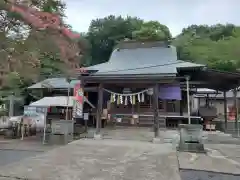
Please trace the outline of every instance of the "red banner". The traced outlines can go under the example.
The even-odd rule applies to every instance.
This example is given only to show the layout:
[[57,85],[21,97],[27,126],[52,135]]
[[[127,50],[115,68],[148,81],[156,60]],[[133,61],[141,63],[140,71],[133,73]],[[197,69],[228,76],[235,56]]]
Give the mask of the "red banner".
[[72,115],[76,118],[81,118],[83,114],[83,109],[84,99],[84,95],[83,88],[82,88],[80,83],[76,83],[78,84],[75,84],[74,89],[74,96],[76,101],[74,107],[74,112],[73,114],[75,115]]
[[77,83],[74,88],[74,92],[75,100],[79,102],[77,103],[83,104],[83,103],[84,97],[83,99],[84,95],[83,90],[81,87],[80,83]]

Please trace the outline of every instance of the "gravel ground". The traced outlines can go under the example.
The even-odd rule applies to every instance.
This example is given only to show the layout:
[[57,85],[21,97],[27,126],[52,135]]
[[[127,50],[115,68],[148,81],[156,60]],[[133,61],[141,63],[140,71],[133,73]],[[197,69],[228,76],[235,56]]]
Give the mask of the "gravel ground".
[[180,175],[182,179],[183,180],[240,180],[240,175],[227,174],[212,172],[196,170],[180,170]]
[[28,141],[27,139],[23,141],[22,141],[18,139],[9,140],[1,139],[1,136],[0,138],[0,168],[1,170],[2,166],[17,162],[27,158],[32,157],[50,150],[59,146],[52,146],[44,145],[39,141]]
[[[207,134],[208,138],[205,142],[205,147],[209,152],[206,156],[200,155],[188,155],[186,160],[185,155],[180,157],[180,173],[182,180],[240,180],[240,139],[218,133],[214,134]],[[140,160],[143,158],[142,162],[134,160],[134,166],[125,167],[121,167],[127,170],[125,175],[130,173],[133,177],[140,176],[143,172],[139,166],[144,166],[143,169],[148,167],[147,162],[152,168],[155,163],[146,161],[145,156],[148,156],[148,153],[156,155],[156,156],[146,159],[151,160],[158,161],[157,165],[161,165],[160,161],[168,162],[168,160],[162,160],[161,158],[162,152],[158,151],[153,151],[152,147],[143,152],[143,157],[137,153],[139,153],[139,145],[135,147],[135,143],[143,143],[152,139],[152,133],[150,130],[142,129],[127,129],[113,130],[103,134],[107,140],[109,136],[112,140],[96,141],[91,141],[94,148],[90,148],[90,144],[81,142],[75,153],[72,146],[72,149],[67,151],[77,155],[70,164],[72,165],[74,161],[81,157],[88,157],[88,161],[92,160],[94,162],[89,169],[93,169],[90,174],[81,174],[81,176],[89,176],[94,171],[97,175],[100,164],[96,167],[98,161],[103,162],[101,158],[105,158],[105,156],[112,156],[118,160],[122,158],[125,159],[125,155],[130,156],[138,154]],[[5,165],[9,165],[10,169],[14,169],[9,164],[14,163],[18,163],[26,161],[28,157],[34,157],[37,155],[44,156],[45,152],[56,147],[50,146],[43,146],[41,142],[37,143],[22,141],[17,141],[14,143],[0,143],[0,171],[5,172],[0,175],[8,175],[7,170],[3,171]],[[173,143],[171,139],[175,139],[174,131],[161,131],[161,136],[164,141],[170,139],[170,144]],[[102,147],[104,142],[108,142],[111,141],[116,142],[118,147],[113,146],[107,143],[107,147]],[[62,159],[54,158],[51,162],[49,157],[47,165],[52,163],[52,167],[58,167],[52,162],[57,160],[60,161]],[[129,145],[126,146],[125,143],[130,143],[132,147],[129,150]],[[105,165],[109,160],[107,157],[104,161]],[[117,144],[123,140],[118,139],[124,139],[122,145]],[[82,159],[77,162],[87,161],[86,159]],[[30,158],[39,161],[42,159],[34,158]],[[30,167],[34,167],[36,163],[33,163]],[[29,175],[29,171],[25,169],[28,175]],[[88,162],[83,165],[87,166],[89,162]],[[124,141],[132,139],[132,141]],[[149,146],[157,146],[153,144]],[[81,166],[76,169],[81,169]],[[136,167],[137,167],[133,169],[130,167]],[[169,167],[163,169],[170,169]],[[61,174],[63,170],[58,173]],[[66,163],[67,159],[63,162]],[[85,141],[89,143],[89,140]],[[165,157],[167,155],[163,153]],[[20,163],[18,166],[22,166]],[[106,176],[105,179],[109,179]],[[13,179],[5,178],[9,180]],[[172,174],[172,172],[168,174]],[[1,176],[0,180],[2,180]],[[217,171],[219,172],[212,172]]]
[[[29,157],[33,157],[41,153],[42,152],[37,151],[33,151],[19,150],[0,150],[0,166],[4,166],[5,165],[19,161]],[[1,167],[0,168],[1,170]]]
[[79,140],[67,145],[39,155],[35,157],[25,159],[16,163],[0,167],[0,180],[12,180],[11,178],[38,180],[77,180],[81,179],[86,180],[114,180],[176,180],[180,180],[180,178],[176,153],[170,144],[156,144],[136,141],[114,140],[84,140]]

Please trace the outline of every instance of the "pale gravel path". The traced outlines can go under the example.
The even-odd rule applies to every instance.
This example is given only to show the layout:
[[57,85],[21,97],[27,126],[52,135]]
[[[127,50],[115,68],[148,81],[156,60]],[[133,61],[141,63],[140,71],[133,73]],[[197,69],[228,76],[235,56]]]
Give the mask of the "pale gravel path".
[[[13,177],[23,178],[26,177],[31,180],[49,179],[52,180],[58,179],[85,180],[93,179],[114,180],[120,180],[143,179],[152,180],[157,179],[161,180],[164,179],[172,180],[168,177],[179,179],[176,161],[176,153],[173,149],[170,144],[152,144],[146,141],[151,139],[151,132],[143,130],[134,131],[134,129],[121,131],[111,131],[105,136],[110,136],[112,139],[96,141],[92,140],[85,140],[77,141],[65,147],[51,151],[34,158],[23,160],[23,161],[0,168],[0,174],[7,177],[0,177],[0,180],[17,180]],[[179,156],[180,167],[191,170],[180,170],[182,180],[240,180],[239,172],[240,168],[240,146],[232,144],[218,144],[223,141],[230,142],[233,138],[229,136],[210,133],[209,137],[210,141],[214,140],[214,144],[210,144],[207,140],[205,146],[208,150],[208,155],[200,155],[185,153],[180,153]],[[171,140],[176,138],[176,131],[161,131],[161,138],[166,139],[162,142],[169,142],[173,145],[176,145],[176,142]],[[13,149],[34,150],[37,148],[30,148],[24,145],[14,145]],[[40,146],[36,149],[43,151],[51,149],[53,147],[44,147]],[[51,174],[56,172],[60,177]],[[8,149],[9,145],[1,148]],[[221,172],[230,173],[225,175]],[[122,139],[132,139],[128,141]],[[71,151],[71,155],[66,153]],[[28,162],[27,166],[23,164],[27,164],[23,162]],[[35,165],[31,168],[33,162]],[[146,142],[138,142],[142,140]],[[214,172],[206,172],[208,171],[216,171]]]
[[79,140],[66,146],[55,149],[33,158],[26,159],[20,162],[5,166],[0,168],[0,174],[2,177],[0,180],[11,180],[15,177],[20,178],[24,178],[30,180],[100,180],[160,180],[180,180],[178,169],[178,164],[175,149],[174,151],[170,144],[153,144],[144,142],[117,140]]

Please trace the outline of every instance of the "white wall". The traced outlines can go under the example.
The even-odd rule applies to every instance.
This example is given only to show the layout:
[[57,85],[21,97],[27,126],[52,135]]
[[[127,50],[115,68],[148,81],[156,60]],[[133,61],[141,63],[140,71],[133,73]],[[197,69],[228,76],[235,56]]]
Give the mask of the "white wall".
[[[215,107],[216,107],[217,111],[217,114],[220,115],[222,114],[223,116],[224,112],[224,101],[222,100],[209,100],[209,104]],[[200,102],[200,106],[204,106],[206,101],[205,98],[194,98],[193,103],[195,107],[198,107],[199,100]],[[233,99],[228,98],[227,101],[227,107],[229,106],[233,106],[234,102]]]

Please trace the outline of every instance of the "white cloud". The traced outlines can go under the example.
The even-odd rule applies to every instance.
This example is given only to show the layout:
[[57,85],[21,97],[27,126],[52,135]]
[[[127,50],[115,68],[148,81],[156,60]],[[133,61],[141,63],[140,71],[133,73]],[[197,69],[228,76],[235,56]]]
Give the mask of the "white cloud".
[[175,35],[181,32],[182,28],[192,24],[209,24],[209,25],[217,23],[229,23],[240,24],[240,20],[238,17],[240,4],[240,0],[170,0],[150,0],[146,1],[140,0],[123,0],[119,1],[111,0],[66,0],[67,4],[67,21],[75,30],[80,31],[87,31],[89,25],[92,19],[99,18],[112,14],[117,15],[124,15],[137,16],[146,20],[157,20],[161,23],[167,25],[170,29],[173,35]]

